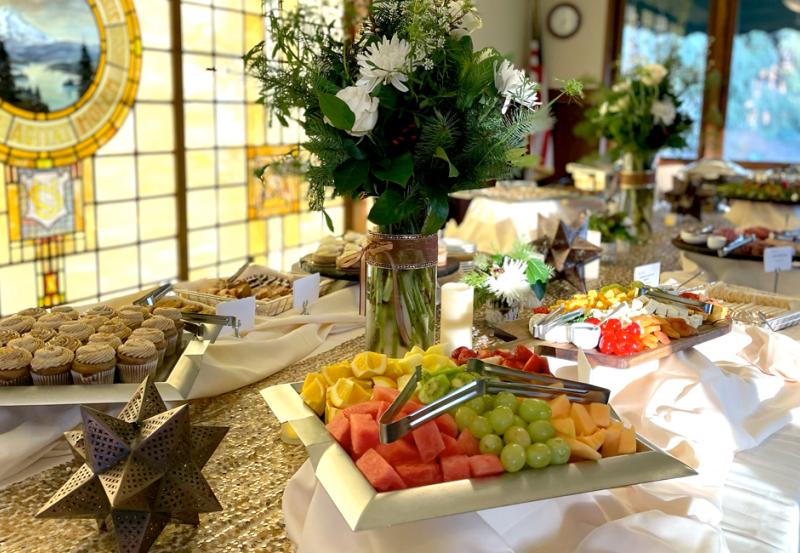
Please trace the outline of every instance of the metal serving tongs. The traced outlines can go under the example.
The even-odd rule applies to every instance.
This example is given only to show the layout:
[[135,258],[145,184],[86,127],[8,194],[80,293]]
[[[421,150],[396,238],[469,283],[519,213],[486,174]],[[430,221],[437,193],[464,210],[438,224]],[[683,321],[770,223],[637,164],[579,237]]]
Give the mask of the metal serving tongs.
[[387,444],[395,441],[417,428],[456,407],[476,397],[489,393],[510,392],[518,396],[530,397],[542,399],[550,399],[557,395],[565,395],[569,400],[580,403],[607,403],[610,396],[610,390],[588,384],[506,368],[476,359],[470,359],[467,369],[485,376],[497,376],[501,378],[528,381],[526,382],[512,382],[477,379],[447,394],[441,398],[397,420],[393,420],[403,407],[411,398],[421,377],[421,368],[417,367],[405,387],[381,417],[379,423],[379,432],[381,443]]
[[180,317],[185,323],[186,329],[193,333],[200,339],[210,341],[212,344],[216,339],[224,326],[229,326],[233,328],[234,334],[238,339],[241,322],[236,316],[228,316],[182,312]]
[[535,338],[544,340],[545,335],[553,328],[566,324],[581,316],[584,312],[583,308],[578,308],[563,314],[563,304],[542,319],[530,329],[531,332]]
[[639,295],[649,297],[661,302],[666,302],[679,305],[701,311],[707,314],[711,314],[715,304],[703,302],[689,298],[683,297],[660,289],[647,286],[642,286],[639,291]]
[[166,283],[159,286],[145,295],[131,302],[135,305],[146,306],[152,306],[163,296],[172,289],[172,283]]
[[730,243],[717,251],[718,257],[725,257],[731,253],[735,250],[744,246],[756,240],[756,237],[753,235],[741,235]]
[[250,265],[253,261],[253,257],[248,256],[243,264],[229,277],[225,280],[226,286],[229,286],[235,282],[244,272]]

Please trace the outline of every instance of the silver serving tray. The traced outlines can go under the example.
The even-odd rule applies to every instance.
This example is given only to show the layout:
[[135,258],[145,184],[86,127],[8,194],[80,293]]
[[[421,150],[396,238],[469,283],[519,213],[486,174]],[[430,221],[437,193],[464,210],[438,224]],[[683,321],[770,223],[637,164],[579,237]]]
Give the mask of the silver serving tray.
[[307,451],[317,478],[333,501],[352,531],[381,528],[421,520],[630,485],[695,475],[694,470],[637,435],[637,453],[552,467],[541,470],[525,470],[493,477],[455,481],[390,492],[377,492],[363,476],[347,453],[330,435],[323,422],[303,401],[299,394],[302,383],[274,385],[261,391],[264,400],[281,423],[290,423]]

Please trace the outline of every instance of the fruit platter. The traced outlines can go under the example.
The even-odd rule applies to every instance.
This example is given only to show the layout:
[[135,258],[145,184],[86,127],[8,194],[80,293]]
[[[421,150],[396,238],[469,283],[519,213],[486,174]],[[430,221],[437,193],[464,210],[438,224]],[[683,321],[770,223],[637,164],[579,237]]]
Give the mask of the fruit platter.
[[658,480],[694,475],[694,471],[638,436],[635,429],[623,423],[607,403],[609,390],[553,377],[549,372],[547,359],[522,345],[511,351],[502,350],[474,352],[461,348],[446,356],[441,345],[424,350],[416,347],[399,360],[368,351],[308,374],[303,383],[276,385],[261,391],[266,402],[281,423],[287,423],[306,448],[317,478],[353,531],[380,528],[413,521]]
[[725,257],[736,260],[743,260],[762,261],[764,250],[769,247],[791,246],[795,249],[794,257],[796,261],[800,259],[800,231],[776,231],[763,227],[749,227],[740,231],[736,229],[723,227],[715,229],[711,225],[707,227],[682,231],[679,236],[673,238],[672,242],[674,246],[682,250],[707,255]]
[[711,299],[687,292],[675,293],[645,286],[637,281],[627,285],[613,284],[582,294],[577,294],[548,306],[534,308],[530,319],[514,321],[500,326],[501,330],[518,338],[519,342],[542,348],[552,348],[556,357],[572,360],[577,359],[578,351],[583,350],[591,364],[621,368],[625,368],[664,357],[728,333],[733,328],[727,308]]
[[721,198],[732,200],[742,200],[788,204],[792,205],[800,203],[800,182],[785,180],[761,182],[750,180],[739,182],[725,183],[717,185],[716,192]]

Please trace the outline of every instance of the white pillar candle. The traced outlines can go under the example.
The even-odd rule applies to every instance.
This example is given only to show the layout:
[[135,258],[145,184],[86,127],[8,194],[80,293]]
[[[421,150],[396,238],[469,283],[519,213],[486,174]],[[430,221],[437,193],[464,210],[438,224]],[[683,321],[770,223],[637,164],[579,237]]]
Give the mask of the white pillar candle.
[[[599,278],[600,266],[600,260],[598,259],[585,265],[584,276],[585,280],[594,280]],[[602,245],[602,236],[600,231],[589,230],[587,234],[587,241],[595,245],[600,246]]]
[[474,293],[473,288],[464,283],[458,282],[445,283],[441,288],[441,309],[440,342],[445,344],[449,353],[454,349],[462,346],[472,348],[472,330]]

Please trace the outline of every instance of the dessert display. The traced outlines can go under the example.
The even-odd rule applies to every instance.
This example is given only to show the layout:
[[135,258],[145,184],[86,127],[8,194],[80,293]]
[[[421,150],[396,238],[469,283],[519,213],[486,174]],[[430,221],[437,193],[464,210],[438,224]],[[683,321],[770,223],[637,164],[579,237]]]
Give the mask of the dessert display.
[[366,243],[366,235],[353,231],[349,231],[340,237],[335,237],[327,236],[322,239],[316,251],[310,255],[309,259],[316,265],[321,266],[334,267],[342,269],[341,261],[347,257],[360,251]]
[[281,297],[291,293],[291,282],[276,276],[261,275],[230,282],[220,279],[199,289],[199,292],[231,299],[238,299],[252,296],[259,300],[269,300]]
[[415,347],[401,359],[391,359],[382,354],[367,352],[307,375],[301,393],[306,404],[325,419],[328,431],[354,460],[357,468],[378,493],[471,478],[482,478],[529,469],[538,470],[571,462],[596,461],[606,457],[636,453],[637,449],[635,430],[612,418],[609,405],[597,402],[583,403],[572,402],[554,385],[549,400],[516,396],[509,392],[479,395],[390,443],[381,443],[379,425],[382,417],[397,398],[415,367],[420,366],[422,377],[412,398],[401,407],[400,416],[412,413],[485,376],[469,370],[469,360],[481,357],[516,367],[528,365],[547,371],[547,361],[522,346],[511,352],[500,350],[476,352],[459,347],[450,357],[443,355],[441,345],[425,350]]
[[154,305],[154,310],[160,308],[173,308],[177,309],[182,313],[216,314],[214,308],[204,304],[187,300],[178,296],[164,296],[156,301]]
[[739,230],[728,227],[723,227],[715,229],[710,225],[701,229],[693,229],[681,231],[679,236],[673,240],[673,244],[680,249],[710,255],[722,255],[736,259],[762,259],[765,248],[772,247],[790,246],[795,249],[795,258],[800,258],[800,242],[797,241],[798,233],[794,231],[786,232],[776,231],[760,226],[749,227]]

